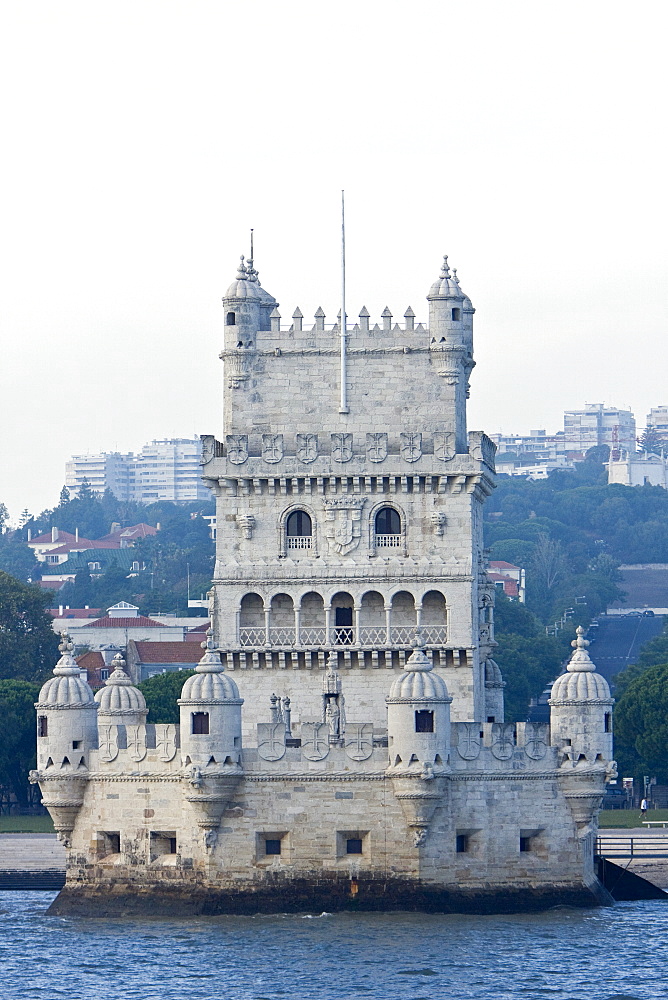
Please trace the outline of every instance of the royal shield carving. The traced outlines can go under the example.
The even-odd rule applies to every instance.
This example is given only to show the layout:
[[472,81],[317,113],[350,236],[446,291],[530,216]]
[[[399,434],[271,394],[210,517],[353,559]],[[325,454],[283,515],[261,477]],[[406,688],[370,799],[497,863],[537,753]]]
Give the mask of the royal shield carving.
[[111,762],[117,758],[119,750],[118,746],[117,727],[107,725],[99,727],[99,744],[100,760],[106,762]]
[[344,463],[350,461],[353,456],[353,437],[352,433],[332,433],[331,438],[332,446],[331,453],[334,461]]
[[422,454],[422,434],[419,432],[402,432],[400,435],[400,452],[403,459],[408,462],[412,463],[418,461]]
[[514,728],[511,724],[501,729],[498,734],[491,747],[491,751],[494,757],[499,760],[509,760],[513,755],[515,747]]
[[165,724],[163,725],[156,725],[155,729],[156,737],[156,749],[159,761],[167,762],[173,759],[176,754],[176,726],[173,724]]
[[302,722],[301,729],[301,746],[303,755],[307,760],[318,761],[325,759],[329,752],[329,725],[325,722]]
[[257,728],[258,732],[258,753],[261,758],[266,761],[279,761],[285,754],[285,722],[278,722],[276,723],[259,723]]
[[533,729],[529,730],[529,725],[526,730],[525,744],[524,748],[527,756],[532,760],[536,761],[541,760],[545,757],[548,749],[547,744],[539,729]]
[[371,757],[373,750],[373,723],[348,723],[346,727],[345,736],[345,752],[350,759],[357,761],[367,760]]
[[445,432],[435,432],[434,437],[434,454],[437,459],[441,461],[450,461],[455,455],[455,433],[451,431]]
[[474,760],[479,756],[481,748],[480,733],[480,729],[478,724],[465,725],[458,726],[458,738],[457,751],[460,757],[465,760]]
[[345,497],[329,498],[323,501],[325,509],[325,534],[331,550],[337,554],[345,555],[358,546],[361,535],[361,513],[365,498]]
[[247,435],[226,435],[227,458],[233,464],[242,464],[248,459],[248,439]]
[[271,464],[277,463],[281,461],[284,453],[283,446],[283,434],[262,434],[262,456],[264,461]]
[[137,725],[126,725],[128,755],[132,761],[139,762],[145,758],[147,752],[145,734],[145,727]]
[[213,458],[215,453],[215,437],[212,435],[201,435],[201,452],[200,465],[204,466],[210,462]]
[[388,453],[388,437],[387,433],[381,432],[376,433],[367,433],[366,437],[367,451],[367,457],[370,462],[377,463],[384,461]]
[[296,434],[296,451],[298,459],[302,462],[306,464],[312,463],[317,457],[318,453],[318,447],[317,434]]

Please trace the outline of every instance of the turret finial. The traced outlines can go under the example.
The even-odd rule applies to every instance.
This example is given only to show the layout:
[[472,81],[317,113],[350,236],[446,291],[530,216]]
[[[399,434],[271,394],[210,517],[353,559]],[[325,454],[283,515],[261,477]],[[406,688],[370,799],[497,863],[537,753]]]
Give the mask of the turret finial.
[[450,278],[450,270],[448,264],[448,256],[444,254],[443,262],[444,260],[441,270],[441,278]]
[[567,666],[567,671],[572,672],[577,672],[582,671],[591,672],[595,671],[595,667],[588,654],[587,647],[591,644],[584,638],[585,630],[582,626],[577,626],[576,633],[577,638],[571,642],[574,651]]
[[247,269],[244,263],[245,259],[245,255],[241,255],[237,275],[237,279],[242,280],[247,279]]
[[202,649],[209,651],[215,649],[215,645],[213,637],[213,630],[210,626],[206,632],[206,640],[200,644]]
[[576,628],[576,634],[577,638],[571,642],[572,647],[579,649],[586,649],[590,644],[589,640],[584,639],[585,631],[581,625]]

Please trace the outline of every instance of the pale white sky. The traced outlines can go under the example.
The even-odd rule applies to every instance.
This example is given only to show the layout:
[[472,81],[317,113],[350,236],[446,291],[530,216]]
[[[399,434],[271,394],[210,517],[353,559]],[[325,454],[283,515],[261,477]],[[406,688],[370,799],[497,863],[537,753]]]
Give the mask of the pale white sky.
[[387,303],[398,318],[409,304],[425,320],[427,292],[447,252],[477,310],[469,427],[508,432],[561,428],[563,409],[599,401],[633,408],[641,427],[650,406],[666,403],[666,5],[658,2],[619,3],[614,0],[439,0],[319,3],[212,0],[35,0],[2,4],[0,16],[0,119],[3,153],[0,163],[0,497],[15,515],[56,503],[69,455],[83,451],[136,450],[152,438],[221,431],[222,295],[255,226],[257,268],[286,320],[298,304],[307,318],[322,304],[331,322],[339,306],[339,189],[346,187],[349,315],[365,304],[375,320]]

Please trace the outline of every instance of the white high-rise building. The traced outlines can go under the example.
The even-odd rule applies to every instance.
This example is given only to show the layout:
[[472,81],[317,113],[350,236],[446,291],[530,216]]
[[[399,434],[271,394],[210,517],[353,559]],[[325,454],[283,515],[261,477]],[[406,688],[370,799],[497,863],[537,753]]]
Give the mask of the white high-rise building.
[[603,403],[585,404],[584,409],[564,411],[564,446],[567,451],[586,453],[587,450],[595,446],[608,445],[612,452],[635,451],[636,445],[636,427],[634,415],[630,410],[607,407]]
[[209,491],[202,485],[200,463],[201,447],[199,439],[176,438],[156,440],[144,446],[139,454],[104,453],[74,456],[66,465],[66,485],[75,495],[86,480],[94,492],[100,495],[108,488],[119,500],[133,500],[147,502],[158,500],[185,501],[209,499]]

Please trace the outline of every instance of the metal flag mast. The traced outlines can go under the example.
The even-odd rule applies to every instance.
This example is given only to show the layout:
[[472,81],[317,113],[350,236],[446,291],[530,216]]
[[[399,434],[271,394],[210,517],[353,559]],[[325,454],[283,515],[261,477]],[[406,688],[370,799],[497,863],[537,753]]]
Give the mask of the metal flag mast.
[[340,329],[340,403],[339,412],[343,414],[349,413],[347,394],[347,325],[345,295],[346,290],[345,277],[345,201],[344,190],[341,191],[341,199],[341,306]]

